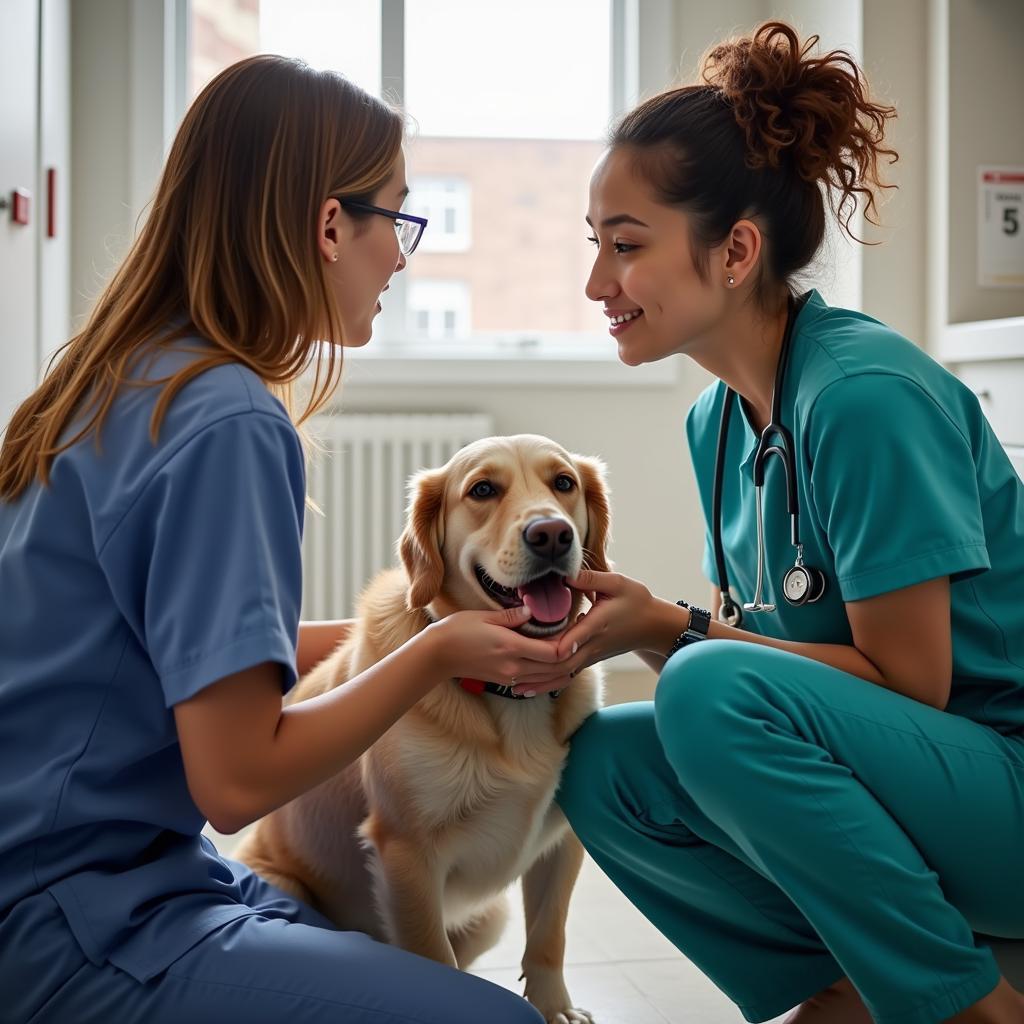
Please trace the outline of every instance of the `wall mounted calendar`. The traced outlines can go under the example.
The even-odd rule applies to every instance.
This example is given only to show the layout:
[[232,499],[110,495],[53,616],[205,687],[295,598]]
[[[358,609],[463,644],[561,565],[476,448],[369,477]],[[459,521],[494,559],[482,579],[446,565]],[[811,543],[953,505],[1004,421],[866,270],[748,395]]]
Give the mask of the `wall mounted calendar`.
[[978,248],[977,252],[978,286],[986,288],[1024,288],[1024,165],[1018,166],[979,166],[978,171]]

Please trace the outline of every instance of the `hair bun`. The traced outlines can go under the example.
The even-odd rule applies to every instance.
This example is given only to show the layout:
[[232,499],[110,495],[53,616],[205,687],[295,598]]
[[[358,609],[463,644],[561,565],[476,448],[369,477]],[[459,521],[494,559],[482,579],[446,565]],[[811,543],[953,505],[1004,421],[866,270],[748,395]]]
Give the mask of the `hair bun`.
[[852,200],[846,223],[856,210],[856,193],[866,195],[869,215],[875,204],[871,185],[879,186],[877,159],[881,153],[896,159],[894,150],[881,148],[886,120],[895,116],[895,109],[870,102],[862,73],[849,53],[837,49],[818,57],[810,56],[820,37],[812,34],[802,45],[794,29],[785,23],[774,21],[763,24],[751,35],[717,45],[704,56],[701,78],[729,103],[745,136],[748,166],[754,169],[780,167],[784,159],[791,161],[793,169],[806,183],[823,182],[842,195],[833,205],[838,213]]

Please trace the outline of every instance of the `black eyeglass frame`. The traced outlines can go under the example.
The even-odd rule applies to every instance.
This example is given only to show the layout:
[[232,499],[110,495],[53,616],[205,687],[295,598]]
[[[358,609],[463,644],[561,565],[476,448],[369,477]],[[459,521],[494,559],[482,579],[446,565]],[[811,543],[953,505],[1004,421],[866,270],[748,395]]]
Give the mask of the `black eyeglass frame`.
[[402,250],[402,254],[408,258],[417,248],[429,219],[399,211],[392,210],[355,200],[346,199],[340,196],[333,196],[343,208],[348,208],[389,217],[397,223],[402,222],[417,224],[419,230],[408,250]]

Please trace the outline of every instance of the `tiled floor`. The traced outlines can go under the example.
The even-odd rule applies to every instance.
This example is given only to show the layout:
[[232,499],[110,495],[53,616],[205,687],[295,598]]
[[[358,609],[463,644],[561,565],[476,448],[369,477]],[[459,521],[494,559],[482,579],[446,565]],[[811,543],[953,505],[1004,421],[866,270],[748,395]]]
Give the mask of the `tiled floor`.
[[[591,1010],[598,1024],[740,1024],[743,1019],[738,1010],[625,899],[590,859],[586,859],[570,907],[566,956],[566,984],[576,1005]],[[517,981],[524,938],[523,920],[518,889],[509,892],[513,917],[500,943],[475,964],[472,972],[519,992],[522,984]]]
[[[567,933],[565,981],[576,1006],[591,1010],[597,1024],[741,1024],[743,1019],[738,1010],[631,905],[588,857],[585,862],[571,902]],[[523,984],[518,981],[524,936],[521,896],[517,885],[508,893],[512,916],[500,943],[474,964],[473,973],[521,993]],[[208,830],[221,852],[229,857],[239,837],[221,836]]]

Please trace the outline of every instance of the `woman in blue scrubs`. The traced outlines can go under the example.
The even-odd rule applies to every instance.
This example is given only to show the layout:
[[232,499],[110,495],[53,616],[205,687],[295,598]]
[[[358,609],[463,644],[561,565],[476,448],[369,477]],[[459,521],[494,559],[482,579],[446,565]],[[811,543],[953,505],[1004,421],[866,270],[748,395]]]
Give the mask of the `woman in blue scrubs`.
[[85,326],[7,427],[0,458],[0,1020],[4,1024],[345,1022],[349,1024],[448,1024],[484,1021],[537,1024],[541,1016],[519,996],[486,981],[331,926],[327,920],[219,854],[199,832],[207,819],[220,831],[233,832],[345,767],[432,687],[456,675],[509,681],[526,666],[555,660],[551,646],[512,631],[530,613],[460,613],[430,627],[383,662],[328,695],[283,710],[282,694],[335,644],[337,627],[300,628],[300,543],[305,497],[304,451],[291,415],[291,383],[313,363],[317,371],[305,415],[327,400],[336,383],[341,347],[366,344],[382,290],[412,252],[424,224],[399,213],[406,193],[402,116],[336,74],[262,55],[227,68],[197,98],[179,130],[145,227]]
[[[604,708],[576,734],[559,802],[591,854],[622,891],[754,1022],[792,1012],[790,1024],[932,1024],[939,1021],[1021,1023],[1024,1004],[973,932],[1024,938],[1024,489],[969,390],[915,346],[864,314],[829,307],[815,291],[798,300],[793,278],[811,262],[824,238],[827,198],[844,214],[858,196],[873,205],[885,121],[895,113],[868,100],[859,69],[841,52],[813,58],[788,26],[768,23],[748,38],[712,50],[701,83],[657,95],[623,117],[592,177],[589,216],[597,251],[587,295],[605,306],[622,361],[630,366],[685,354],[717,377],[691,408],[685,426],[707,528],[704,569],[715,590],[710,613],[660,598],[626,575],[584,572],[574,585],[596,595],[596,605],[559,643],[570,672],[625,651],[636,651],[660,673],[654,701]],[[802,550],[793,547],[783,458],[774,452],[764,461],[762,599],[776,610],[745,611],[740,628],[717,620],[727,580],[741,604],[758,594],[759,537],[755,475],[760,434],[772,419],[789,430],[768,440],[790,449]],[[542,693],[550,684],[537,672],[517,688]],[[784,338],[789,365],[775,393]]]

